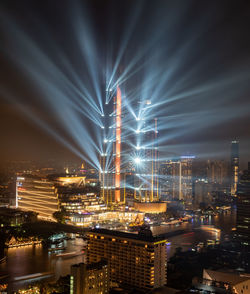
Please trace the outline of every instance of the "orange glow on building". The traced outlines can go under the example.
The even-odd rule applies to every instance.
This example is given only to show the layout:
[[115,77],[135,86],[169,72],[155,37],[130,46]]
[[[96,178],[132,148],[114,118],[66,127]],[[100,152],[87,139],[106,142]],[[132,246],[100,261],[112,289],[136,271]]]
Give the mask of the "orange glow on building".
[[116,146],[115,151],[116,149],[115,166],[115,202],[120,202],[120,177],[121,149],[121,91],[118,85],[117,89],[116,102]]

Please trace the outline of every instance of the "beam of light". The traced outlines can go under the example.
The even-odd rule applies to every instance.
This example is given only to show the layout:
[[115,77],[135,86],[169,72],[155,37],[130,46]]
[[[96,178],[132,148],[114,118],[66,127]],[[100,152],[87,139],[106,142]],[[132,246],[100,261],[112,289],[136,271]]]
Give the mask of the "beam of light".
[[[152,142],[145,143],[142,138],[144,133],[152,131],[151,121],[159,117],[158,129],[160,133],[157,143],[163,146],[161,150],[166,153],[172,148],[169,144],[190,136],[197,136],[219,125],[249,114],[247,105],[239,105],[235,108],[234,98],[246,94],[249,72],[247,66],[227,66],[227,73],[218,65],[212,70],[210,64],[214,59],[216,51],[197,59],[192,53],[212,25],[209,21],[210,13],[197,17],[189,26],[183,26],[181,18],[188,15],[188,3],[176,10],[176,4],[165,4],[162,9],[154,8],[142,31],[140,28],[140,14],[144,10],[143,2],[138,1],[129,14],[128,21],[120,38],[118,53],[114,56],[115,40],[107,40],[110,50],[98,48],[97,35],[90,20],[87,8],[82,9],[79,2],[70,11],[70,31],[76,57],[71,59],[63,47],[56,43],[46,30],[42,34],[44,43],[50,43],[49,47],[35,42],[33,38],[26,34],[13,22],[4,17],[1,21],[5,26],[8,36],[16,36],[11,42],[15,50],[4,54],[12,59],[38,90],[42,101],[36,101],[42,107],[55,115],[55,119],[65,131],[64,136],[33,113],[27,115],[51,135],[82,157],[87,151],[93,166],[99,167],[99,155],[107,151],[106,168],[112,167],[113,124],[108,131],[103,123],[105,105],[113,99],[116,86],[122,84],[126,91],[123,100],[125,109],[130,113],[122,118],[124,127],[123,138],[133,150],[139,151],[141,147],[148,149],[154,147]],[[107,57],[107,64],[105,69],[99,53],[102,50]],[[166,7],[173,7],[172,13],[166,13]],[[105,82],[106,92],[102,93],[102,81]],[[140,46],[135,45],[140,31]],[[67,141],[65,135],[71,136],[72,143]],[[196,142],[190,145],[190,150],[196,147]],[[136,137],[130,140],[131,130]],[[189,148],[188,144],[181,143],[183,148]],[[55,56],[45,49],[52,49]],[[134,45],[132,54],[130,44]],[[178,30],[178,26],[181,32],[178,38]],[[108,145],[104,150],[103,143]],[[162,30],[154,30],[158,26]],[[103,142],[104,134],[107,141]],[[120,67],[124,68],[119,74]],[[21,106],[22,100],[17,101]],[[115,116],[114,111],[110,116]]]
[[72,12],[74,16],[73,23],[73,32],[79,45],[82,54],[85,61],[88,66],[88,69],[90,73],[96,94],[102,113],[103,113],[103,105],[102,101],[100,85],[101,85],[100,81],[99,76],[100,69],[98,65],[97,54],[97,49],[93,37],[95,35],[89,20],[88,14],[81,9],[78,5],[72,5]]
[[[117,70],[119,66],[127,46],[132,33],[137,21],[138,21],[139,14],[141,13],[142,3],[138,0],[133,7],[132,11],[130,16],[129,14],[129,18],[125,27],[125,32],[123,33],[123,37],[120,45],[120,49],[116,58],[115,61],[114,67],[110,76],[109,77],[108,72],[106,72],[106,76],[108,80],[106,84],[106,89],[110,89],[111,84],[112,88],[117,86],[119,84],[115,83],[113,85],[113,80],[114,78],[117,74]],[[111,50],[107,50],[108,54]]]
[[136,164],[140,164],[142,162],[141,158],[137,157],[134,159],[134,161]]
[[52,129],[51,125],[47,124],[44,120],[42,120],[29,108],[24,105],[19,103],[17,99],[12,95],[8,93],[1,88],[1,92],[5,98],[6,96],[9,102],[10,101],[14,104],[16,108],[28,118],[32,120],[33,122],[47,133],[53,137],[56,141],[60,143],[67,148],[74,154],[91,165],[92,166],[99,169],[99,161],[95,162],[90,161],[87,157],[69,142],[60,134],[54,130]]
[[[19,48],[25,57],[25,52],[30,52],[29,63],[23,58],[16,58],[19,56],[12,54],[13,59],[23,70],[27,76],[33,80],[36,84],[44,93],[43,97],[47,100],[47,104],[57,115],[57,117],[68,132],[69,135],[71,135],[83,151],[86,147],[86,143],[93,145],[89,149],[89,154],[95,165],[98,166],[98,159],[94,150],[95,148],[98,152],[99,150],[96,145],[87,132],[77,115],[77,112],[88,114],[88,112],[83,109],[77,107],[75,103],[77,99],[71,94],[66,95],[70,93],[70,89],[76,92],[80,97],[84,97],[77,89],[53,63],[28,37],[23,35],[23,33],[19,31],[14,27],[10,26],[9,29],[17,33]],[[92,106],[91,99],[83,98],[91,107]],[[95,123],[99,125],[102,123],[99,123],[95,117]],[[38,124],[42,126],[43,122],[39,120]],[[82,138],[89,139],[83,143]],[[80,135],[83,130],[84,134],[81,138]],[[87,115],[88,118],[92,118],[92,122],[94,119],[89,115]],[[67,112],[66,117],[63,111]],[[49,129],[44,127],[47,131]],[[64,80],[64,83],[60,82]]]

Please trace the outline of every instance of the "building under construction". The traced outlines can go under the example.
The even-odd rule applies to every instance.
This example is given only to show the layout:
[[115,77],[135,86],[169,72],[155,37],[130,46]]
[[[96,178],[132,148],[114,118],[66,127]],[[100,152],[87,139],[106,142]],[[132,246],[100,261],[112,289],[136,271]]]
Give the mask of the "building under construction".
[[151,101],[147,100],[140,103],[141,107],[140,115],[135,118],[136,122],[135,139],[134,149],[133,153],[135,154],[134,162],[135,172],[135,186],[134,195],[135,199],[141,202],[152,202],[159,201],[159,193],[158,172],[159,168],[158,143],[158,139],[157,118],[151,119],[147,119],[147,109],[151,106]]

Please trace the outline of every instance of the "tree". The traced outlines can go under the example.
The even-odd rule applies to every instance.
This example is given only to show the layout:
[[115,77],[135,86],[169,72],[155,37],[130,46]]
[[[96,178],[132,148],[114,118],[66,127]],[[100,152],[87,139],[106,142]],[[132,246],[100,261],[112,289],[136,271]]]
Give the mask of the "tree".
[[63,210],[59,211],[55,211],[53,214],[53,216],[57,221],[59,223],[65,224],[66,218],[66,212]]

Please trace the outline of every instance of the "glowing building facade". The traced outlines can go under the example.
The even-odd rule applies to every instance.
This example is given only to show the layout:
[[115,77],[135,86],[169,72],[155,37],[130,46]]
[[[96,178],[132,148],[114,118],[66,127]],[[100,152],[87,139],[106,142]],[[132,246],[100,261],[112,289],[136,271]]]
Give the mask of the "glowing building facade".
[[121,223],[132,223],[143,222],[144,217],[144,213],[140,212],[130,211],[108,210],[102,210],[104,211],[87,212],[79,214],[80,213],[71,214],[69,217],[69,222],[74,225],[86,227],[90,226],[94,224],[105,224],[110,223],[114,224]]
[[148,292],[151,290],[165,285],[167,278],[167,258],[166,241],[164,237],[158,236],[153,236],[151,231],[149,230],[142,231],[137,234],[121,232],[112,230],[100,229],[95,229],[87,233],[88,240],[87,255],[87,263],[100,262],[103,258],[108,261],[110,276],[110,282],[125,285]]
[[53,212],[63,209],[68,214],[69,218],[76,214],[81,215],[84,213],[96,212],[96,211],[100,212],[107,209],[107,208],[102,199],[100,199],[98,190],[95,186],[97,183],[85,178],[85,177],[74,175],[50,175],[46,177],[31,176],[17,177],[16,188],[16,193],[17,205],[20,209],[33,211],[38,213],[39,218],[49,219],[53,219]]
[[122,174],[121,170],[122,162],[122,98],[121,90],[118,86],[114,95],[113,92],[109,92],[108,96],[106,102],[104,110],[103,119],[103,123],[102,127],[103,131],[103,144],[102,151],[100,155],[100,180],[102,185],[101,188],[101,194],[103,199],[107,205],[111,205],[123,203],[125,202],[125,194],[124,190],[125,188],[124,179],[122,182]]
[[234,140],[231,144],[231,194],[232,196],[236,196],[237,191],[237,187],[239,178],[239,141]]
[[105,210],[106,210],[106,206],[96,193],[72,193],[70,194],[59,194],[58,197],[60,201],[60,205],[61,209],[62,209],[69,214],[74,214],[76,213],[80,214],[88,212],[99,212]]
[[18,177],[17,180],[17,190],[16,188],[17,206],[22,210],[38,212],[38,216],[45,219],[53,219],[53,213],[58,210],[59,205],[54,183],[50,181],[46,178],[41,178],[34,176],[30,176],[28,177]]

